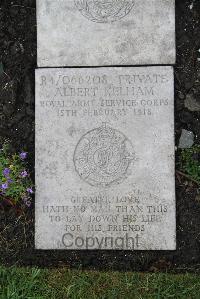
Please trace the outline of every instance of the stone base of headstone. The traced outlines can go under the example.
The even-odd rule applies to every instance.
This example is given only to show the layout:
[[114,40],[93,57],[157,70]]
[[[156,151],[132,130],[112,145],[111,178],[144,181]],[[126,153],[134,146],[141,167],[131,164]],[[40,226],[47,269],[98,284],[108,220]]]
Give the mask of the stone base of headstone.
[[161,67],[92,68],[36,69],[36,226],[35,245],[37,249],[106,249],[151,250],[175,250],[176,246],[175,228],[175,194],[174,171],[174,80],[172,67]]

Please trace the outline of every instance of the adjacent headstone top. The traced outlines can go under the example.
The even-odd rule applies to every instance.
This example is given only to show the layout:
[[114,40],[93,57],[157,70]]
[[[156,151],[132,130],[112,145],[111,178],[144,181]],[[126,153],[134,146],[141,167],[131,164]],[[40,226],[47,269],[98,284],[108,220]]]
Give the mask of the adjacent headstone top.
[[142,250],[172,250],[176,248],[175,231],[174,150],[174,84],[172,67],[133,67],[121,68],[108,67],[106,68],[90,68],[40,69],[36,70],[36,237],[36,248],[47,249],[119,249]]
[[162,64],[175,64],[175,7],[174,0],[77,0],[61,0],[57,1],[47,0],[37,0],[37,12],[38,52],[38,66],[42,67],[63,66],[84,66],[129,65]]

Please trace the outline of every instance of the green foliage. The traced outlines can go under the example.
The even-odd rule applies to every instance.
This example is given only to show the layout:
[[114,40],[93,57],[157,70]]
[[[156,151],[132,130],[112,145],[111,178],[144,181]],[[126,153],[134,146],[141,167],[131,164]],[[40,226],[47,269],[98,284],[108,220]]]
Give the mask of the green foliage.
[[[11,154],[9,148],[9,144],[5,143],[0,151],[0,199],[7,199],[14,204],[18,203],[23,200],[26,203],[30,203],[31,199],[32,187],[33,185],[29,174],[27,170],[27,163],[25,162],[25,158],[20,157],[20,154]],[[26,153],[22,153],[25,155],[26,157]]]
[[197,145],[187,149],[183,149],[181,152],[180,162],[180,166],[181,170],[185,172],[187,174],[193,179],[199,182],[200,184],[200,145]]
[[[42,275],[40,270],[35,268],[29,269],[22,269],[13,267],[9,268],[4,268],[0,267],[0,299],[39,299],[48,298],[40,294],[46,289],[44,288],[42,289],[43,286],[41,282]],[[41,284],[41,289],[40,287]]]
[[11,268],[0,268],[0,299],[155,299],[166,299],[170,298],[179,299],[186,299],[191,298],[196,299],[200,299],[200,279],[199,275],[191,274],[184,274],[178,275],[162,273],[150,274],[127,272],[116,272],[110,271],[106,272],[88,271],[83,271],[63,269],[54,269],[22,268],[13,267]]

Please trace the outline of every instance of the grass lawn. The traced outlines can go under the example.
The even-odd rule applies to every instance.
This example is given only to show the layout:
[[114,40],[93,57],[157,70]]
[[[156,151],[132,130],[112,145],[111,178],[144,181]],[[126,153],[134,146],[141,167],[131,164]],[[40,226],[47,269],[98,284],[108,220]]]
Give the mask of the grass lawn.
[[168,274],[147,274],[126,272],[128,273],[112,272],[80,271],[76,270],[58,269],[19,268],[15,267],[10,268],[0,267],[0,299],[75,299],[94,299],[96,298],[107,299],[111,298],[116,299],[139,299],[152,298],[161,299],[174,298],[187,299],[200,298],[200,276],[193,274],[182,274],[178,275]]

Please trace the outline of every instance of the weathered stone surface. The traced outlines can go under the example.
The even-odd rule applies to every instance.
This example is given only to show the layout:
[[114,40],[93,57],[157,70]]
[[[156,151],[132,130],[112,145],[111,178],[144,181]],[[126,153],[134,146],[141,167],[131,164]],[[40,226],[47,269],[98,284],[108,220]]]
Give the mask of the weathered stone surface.
[[45,0],[37,0],[37,21],[38,43],[38,66],[71,66],[124,65],[165,64],[175,64],[175,17],[174,0],[114,0],[110,1],[106,0],[61,0],[57,1]]
[[182,130],[181,136],[179,142],[179,146],[177,147],[184,149],[184,148],[188,148],[192,147],[192,146],[194,143],[194,133],[190,131],[183,129]]
[[174,92],[173,67],[133,67],[121,68],[107,67],[109,68],[93,68],[37,69],[36,74],[36,238],[36,248],[47,249],[93,249],[174,250],[176,245],[175,228],[174,158],[174,101],[173,96]]

